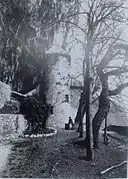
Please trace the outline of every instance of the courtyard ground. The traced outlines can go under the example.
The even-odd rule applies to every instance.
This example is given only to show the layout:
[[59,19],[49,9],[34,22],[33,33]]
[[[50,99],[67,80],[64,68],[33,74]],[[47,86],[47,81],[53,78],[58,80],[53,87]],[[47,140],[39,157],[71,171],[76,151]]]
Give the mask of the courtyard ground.
[[101,133],[100,136],[100,148],[95,151],[95,159],[92,161],[87,161],[82,158],[86,156],[86,149],[74,144],[74,141],[78,140],[78,133],[71,131],[59,130],[55,136],[49,137],[33,138],[28,138],[15,141],[12,142],[12,147],[11,152],[8,158],[8,161],[5,168],[1,173],[0,177],[17,178],[84,178],[88,179],[113,178],[127,178],[127,168],[126,164],[122,165],[122,166],[111,171],[101,176],[100,173],[103,170],[115,164],[118,164],[123,161],[127,159],[127,150],[128,138],[119,136],[119,140],[112,138],[109,146],[105,146],[103,143],[103,138]]

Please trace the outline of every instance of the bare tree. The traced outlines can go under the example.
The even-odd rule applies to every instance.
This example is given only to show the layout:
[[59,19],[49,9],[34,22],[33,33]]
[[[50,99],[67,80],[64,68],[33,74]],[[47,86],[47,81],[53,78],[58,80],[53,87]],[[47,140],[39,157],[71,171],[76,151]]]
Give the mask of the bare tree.
[[[107,1],[103,2],[99,0],[90,0],[92,1],[88,1],[88,9],[85,14],[85,20],[86,18],[85,27],[85,41],[83,45],[85,48],[85,57],[83,61],[84,79],[84,89],[81,96],[80,101],[80,102],[75,120],[76,123],[82,124],[83,117],[86,111],[86,78],[85,71],[86,67],[85,64],[87,59],[89,58],[91,63],[91,71],[93,79],[94,79],[92,87],[93,88],[92,93],[95,97],[97,91],[102,87],[102,91],[100,95],[100,97],[98,95],[94,101],[100,98],[102,96],[104,96],[103,92],[104,91],[104,87],[107,88],[108,84],[106,83],[107,79],[107,76],[109,76],[109,71],[107,75],[104,75],[104,72],[108,70],[107,65],[114,59],[119,58],[123,58],[119,55],[121,55],[120,50],[119,45],[115,45],[121,43],[120,23],[124,23],[124,17],[125,17],[123,13],[123,1],[117,2],[119,1]],[[107,106],[106,109],[106,114],[105,111],[103,112],[106,117],[109,111],[110,105],[108,100],[108,112],[107,111]],[[114,54],[112,50],[113,45],[116,48],[114,52]],[[105,66],[99,70],[98,66]],[[94,117],[93,122],[93,127],[94,125],[94,120],[99,117]],[[95,133],[96,135],[96,131],[93,131],[93,135]],[[124,53],[123,56],[125,59],[125,55]],[[113,64],[109,65],[113,67]],[[101,102],[103,100],[100,100],[100,104]],[[99,71],[96,70],[98,69]],[[100,113],[99,111],[98,114]]]

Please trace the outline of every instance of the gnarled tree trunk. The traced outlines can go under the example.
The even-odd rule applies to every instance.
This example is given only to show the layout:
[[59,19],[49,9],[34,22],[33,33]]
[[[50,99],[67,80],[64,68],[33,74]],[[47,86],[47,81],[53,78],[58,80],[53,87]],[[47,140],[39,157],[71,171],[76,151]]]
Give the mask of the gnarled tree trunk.
[[103,72],[100,76],[100,78],[102,85],[102,91],[99,97],[99,105],[98,110],[94,117],[92,122],[93,134],[93,146],[94,148],[98,148],[98,144],[99,132],[101,124],[103,121],[103,120],[107,118],[110,108],[109,90],[108,85],[108,76],[106,76]]

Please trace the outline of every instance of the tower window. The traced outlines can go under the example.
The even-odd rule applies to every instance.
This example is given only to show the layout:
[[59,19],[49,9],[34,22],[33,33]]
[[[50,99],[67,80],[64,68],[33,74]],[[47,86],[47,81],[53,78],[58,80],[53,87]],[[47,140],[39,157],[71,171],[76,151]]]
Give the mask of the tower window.
[[69,102],[69,95],[67,93],[65,96],[65,101],[68,102]]
[[51,106],[50,111],[51,115],[53,115],[53,106]]

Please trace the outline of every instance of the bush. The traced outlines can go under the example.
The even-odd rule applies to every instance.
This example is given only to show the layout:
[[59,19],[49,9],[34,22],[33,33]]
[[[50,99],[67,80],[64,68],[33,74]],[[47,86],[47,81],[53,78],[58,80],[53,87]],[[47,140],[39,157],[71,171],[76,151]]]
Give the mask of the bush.
[[37,95],[33,95],[33,96],[26,97],[22,102],[21,100],[20,110],[21,114],[23,114],[24,115],[26,120],[27,120],[28,127],[27,129],[27,133],[31,133],[35,134],[41,131],[46,127],[46,123],[48,116],[49,107],[46,102],[42,102],[38,96]]

